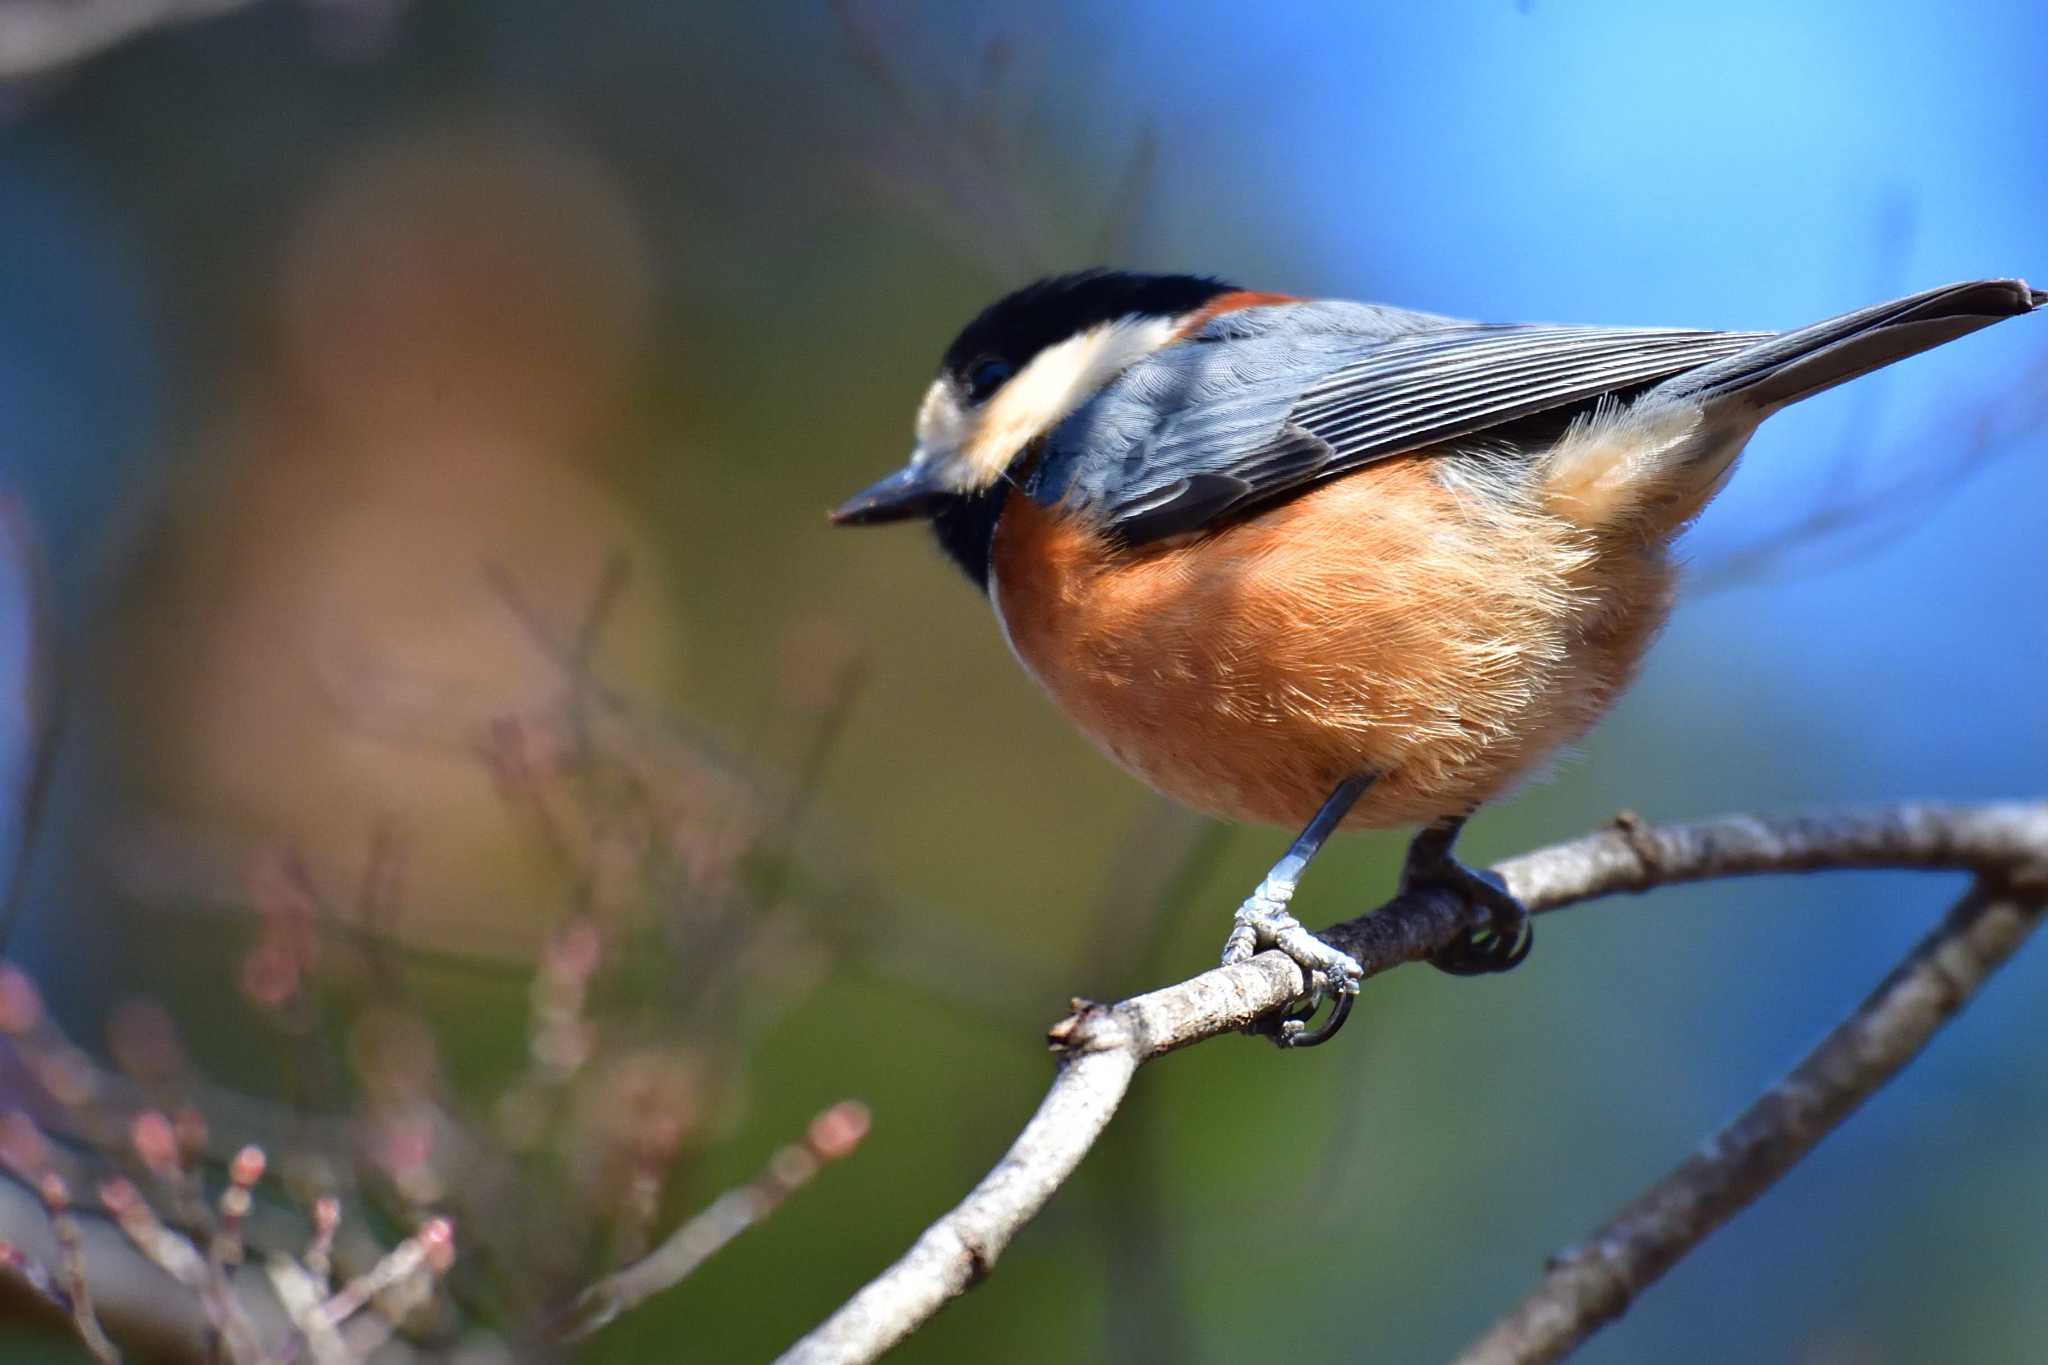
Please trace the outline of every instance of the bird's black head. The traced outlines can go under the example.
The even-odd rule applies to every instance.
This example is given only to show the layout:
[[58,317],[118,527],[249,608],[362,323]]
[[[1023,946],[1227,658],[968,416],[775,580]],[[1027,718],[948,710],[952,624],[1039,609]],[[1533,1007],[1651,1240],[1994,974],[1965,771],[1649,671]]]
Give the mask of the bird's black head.
[[1127,319],[1178,320],[1234,287],[1209,277],[1147,274],[1095,269],[1043,279],[999,299],[966,325],[946,350],[940,366],[942,378],[951,378],[971,403],[984,403],[1013,376],[1023,371],[1041,354],[1072,339]]
[[873,523],[922,516],[932,521],[944,549],[985,589],[990,543],[1011,473],[1031,445],[1131,364],[1170,341],[1185,318],[1235,287],[1207,277],[1092,270],[1040,280],[995,302],[966,326],[948,348],[916,418],[917,447],[907,467],[846,502],[833,516],[841,524]]

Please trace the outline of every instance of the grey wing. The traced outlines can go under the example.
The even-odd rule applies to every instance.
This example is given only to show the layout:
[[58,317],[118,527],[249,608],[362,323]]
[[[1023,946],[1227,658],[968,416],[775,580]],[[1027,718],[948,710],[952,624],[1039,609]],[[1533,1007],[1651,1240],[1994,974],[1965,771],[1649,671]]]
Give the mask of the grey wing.
[[1292,337],[1278,333],[1173,346],[1132,369],[1055,431],[1045,466],[1050,476],[1042,491],[1087,509],[1126,543],[1142,543],[1204,527],[1375,461],[1459,440],[1531,416],[1582,406],[1605,394],[1642,387],[1745,350],[1773,333],[1523,325],[1445,324],[1434,324],[1390,337]]

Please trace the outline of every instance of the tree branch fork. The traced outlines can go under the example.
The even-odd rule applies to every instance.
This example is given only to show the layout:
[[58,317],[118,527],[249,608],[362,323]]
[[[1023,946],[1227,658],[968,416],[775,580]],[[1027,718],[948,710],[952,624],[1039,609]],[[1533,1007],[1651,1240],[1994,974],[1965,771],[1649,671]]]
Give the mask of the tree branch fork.
[[[1736,816],[1654,828],[1626,812],[1600,832],[1506,860],[1494,869],[1533,914],[1614,895],[1728,877],[1827,870],[1905,869],[1970,873],[1970,891],[1842,1025],[1757,1102],[1590,1238],[1552,1260],[1539,1284],[1460,1359],[1460,1365],[1506,1365],[1559,1359],[1614,1316],[1712,1230],[1747,1205],[1913,1057],[2037,925],[2048,902],[2048,802],[1982,805],[1905,804],[1876,808]],[[844,1365],[876,1359],[989,1273],[1000,1254],[1067,1180],[1113,1118],[1139,1067],[1185,1046],[1252,1027],[1308,1002],[1308,983],[1290,958],[1273,951],[1113,1005],[1080,1001],[1048,1034],[1058,1065],[1047,1096],[1003,1157],[962,1202],[925,1230],[908,1252],[781,1358],[786,1365]],[[1434,955],[1479,927],[1485,911],[1426,892],[1334,926],[1322,935],[1361,962],[1366,978]]]

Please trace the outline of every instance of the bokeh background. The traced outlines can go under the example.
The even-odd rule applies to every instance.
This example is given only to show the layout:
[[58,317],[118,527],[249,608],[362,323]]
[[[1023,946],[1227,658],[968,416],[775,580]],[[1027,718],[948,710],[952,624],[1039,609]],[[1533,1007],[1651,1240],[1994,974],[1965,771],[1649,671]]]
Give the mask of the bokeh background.
[[[855,1095],[873,1110],[867,1145],[691,1279],[584,1347],[587,1360],[763,1360],[826,1314],[979,1177],[1038,1101],[1049,1068],[1037,1034],[1074,993],[1107,998],[1200,969],[1285,832],[1211,829],[1162,809],[1069,730],[1012,664],[981,600],[917,533],[830,533],[824,509],[901,458],[914,402],[951,331],[992,296],[1045,270],[1107,261],[1493,319],[1782,328],[1955,278],[2048,272],[2048,8],[2020,3],[1273,5],[675,5],[656,0],[252,3],[66,52],[34,24],[107,6],[0,6],[0,471],[43,552],[60,687],[9,723],[9,781],[30,786],[26,716],[58,715],[58,747],[10,947],[79,1038],[137,994],[162,1000],[211,1076],[257,1095],[283,1086],[233,912],[266,849],[345,885],[380,828],[411,850],[402,946],[456,1090],[487,1097],[521,1063],[532,956],[561,900],[465,728],[557,694],[543,630],[616,579],[596,669],[749,783],[805,793],[783,854],[825,953],[760,975],[783,1004],[714,1049],[663,1204],[663,1227],[749,1174],[824,1104]],[[1475,983],[1412,970],[1372,984],[1340,1046],[1297,1057],[1226,1039],[1149,1070],[1109,1138],[985,1285],[904,1348],[904,1361],[1441,1359],[1528,1286],[1541,1265],[1723,1121],[1855,1003],[1958,890],[1940,879],[1864,875],[1705,886],[1555,916],[1522,970]],[[1628,806],[1655,820],[1817,802],[2039,795],[2048,740],[2047,332],[2018,320],[1837,391],[1772,422],[1690,540],[1693,588],[1639,684],[1573,763],[1475,823],[1467,852],[1488,858],[1580,832]],[[1901,1080],[1584,1352],[1589,1361],[2038,1359],[2048,1338],[2043,957],[2028,953]],[[1350,915],[1388,890],[1401,843],[1392,833],[1337,845],[1303,892],[1310,922]],[[27,696],[29,591],[16,571],[6,600],[10,697]],[[8,1358],[75,1359],[61,1337],[0,1326]]]

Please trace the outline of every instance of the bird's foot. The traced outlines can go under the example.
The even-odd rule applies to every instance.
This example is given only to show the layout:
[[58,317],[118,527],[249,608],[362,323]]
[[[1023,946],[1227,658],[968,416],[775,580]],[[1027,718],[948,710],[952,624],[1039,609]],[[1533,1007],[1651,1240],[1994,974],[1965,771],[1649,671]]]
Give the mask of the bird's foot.
[[1473,869],[1447,856],[1411,861],[1402,873],[1401,896],[1438,891],[1447,892],[1488,911],[1489,924],[1473,931],[1430,960],[1438,969],[1453,975],[1472,976],[1504,972],[1522,963],[1534,943],[1527,909],[1507,890],[1504,881],[1491,871]]
[[[1233,928],[1221,954],[1222,966],[1235,965],[1270,947],[1280,950],[1300,967],[1311,991],[1306,1009],[1279,1020],[1266,1030],[1281,1047],[1311,1047],[1327,1041],[1345,1024],[1364,974],[1358,961],[1310,932],[1287,909],[1295,888],[1292,882],[1268,876],[1236,912]],[[1307,1025],[1327,994],[1333,1003],[1329,1019],[1312,1031]]]

